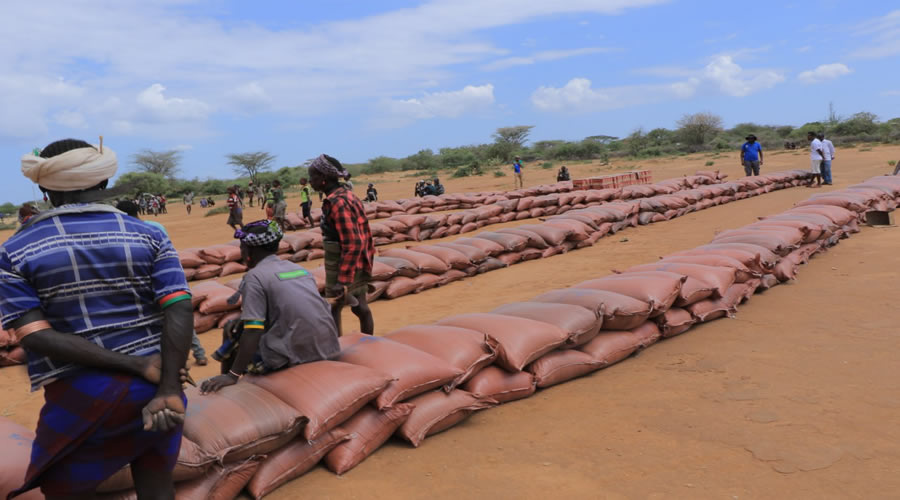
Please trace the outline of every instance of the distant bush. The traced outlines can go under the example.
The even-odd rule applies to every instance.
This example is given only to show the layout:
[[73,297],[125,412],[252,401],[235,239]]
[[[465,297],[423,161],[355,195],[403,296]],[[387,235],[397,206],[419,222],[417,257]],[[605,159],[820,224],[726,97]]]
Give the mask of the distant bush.
[[894,160],[890,160],[889,162],[888,160],[888,165],[891,166],[895,166],[897,163],[898,162]]
[[472,172],[472,168],[470,167],[463,166],[454,171],[452,175],[453,178],[457,178],[466,177],[470,176]]
[[225,214],[229,212],[229,208],[226,206],[219,206],[221,207],[216,207],[211,209],[206,212],[205,217],[222,214]]
[[707,161],[705,164],[705,166],[710,167],[714,165],[716,163],[713,161]]
[[494,177],[504,177],[507,175],[504,171],[500,170],[495,170],[493,173]]
[[547,162],[542,163],[541,167],[543,168],[541,169],[550,169],[554,166],[553,162],[551,162],[547,161]]

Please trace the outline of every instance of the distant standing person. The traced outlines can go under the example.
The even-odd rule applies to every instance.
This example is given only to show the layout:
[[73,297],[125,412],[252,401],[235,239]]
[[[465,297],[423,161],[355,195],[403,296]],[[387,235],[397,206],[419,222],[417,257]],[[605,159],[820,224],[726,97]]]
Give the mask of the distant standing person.
[[524,187],[523,175],[521,162],[519,156],[516,156],[513,164],[516,186],[517,189],[520,189]]
[[377,201],[377,191],[373,183],[369,183],[367,188],[365,202],[373,202]]
[[194,192],[187,192],[184,196],[183,201],[188,215],[190,215],[192,211],[192,207],[194,198]]
[[237,228],[243,227],[242,216],[242,204],[237,194],[235,186],[228,188],[228,196],[226,203],[229,209],[229,215],[227,223],[233,230],[237,230]]
[[807,137],[810,144],[811,171],[816,179],[816,186],[820,188],[822,181],[822,164],[826,158],[821,143],[814,132],[809,132]]
[[818,135],[818,139],[822,142],[822,149],[825,157],[822,168],[823,183],[826,185],[832,185],[832,165],[834,160],[835,150],[833,142],[825,138],[825,134],[820,132]]
[[284,192],[281,186],[281,182],[278,180],[274,180],[269,199],[267,201],[271,207],[272,211],[272,218],[284,232],[285,226],[286,204]]
[[311,198],[312,190],[308,183],[307,178],[301,178],[300,181],[301,186],[300,190],[301,202],[302,218],[304,222],[308,223],[311,228],[314,224],[311,215],[311,208],[312,200]]
[[557,182],[562,182],[571,180],[570,174],[566,166],[564,165],[560,167],[560,168],[557,175]]
[[266,198],[266,194],[265,189],[262,185],[257,185],[254,189],[254,194],[257,199],[257,202],[260,208],[262,208],[264,204]]
[[745,137],[746,141],[741,148],[741,162],[746,176],[758,176],[760,173],[760,168],[763,163],[763,154],[761,146],[757,141],[757,137],[752,134]]
[[341,332],[341,312],[345,304],[349,304],[353,313],[359,318],[361,332],[374,335],[374,319],[366,300],[366,295],[373,265],[375,251],[374,244],[363,204],[352,192],[338,181],[347,174],[338,159],[322,154],[312,162],[309,168],[310,182],[313,188],[327,195],[322,205],[322,217],[321,224],[325,254],[326,297],[332,298],[332,315],[339,332]]

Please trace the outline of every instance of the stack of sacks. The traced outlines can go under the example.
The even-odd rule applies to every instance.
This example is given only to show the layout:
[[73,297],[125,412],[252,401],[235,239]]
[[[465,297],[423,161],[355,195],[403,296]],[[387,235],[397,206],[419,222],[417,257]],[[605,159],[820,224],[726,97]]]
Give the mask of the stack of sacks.
[[[353,334],[342,338],[340,358],[297,366],[262,377],[248,377],[216,394],[200,396],[194,388],[187,391],[189,401],[182,448],[175,474],[178,498],[234,498],[246,486],[253,498],[260,498],[323,461],[333,472],[344,473],[361,463],[393,435],[419,447],[427,436],[446,430],[478,410],[530,396],[536,391],[607,367],[660,340],[689,331],[692,325],[734,315],[738,305],[757,292],[789,279],[798,264],[858,230],[857,221],[870,207],[895,205],[900,198],[900,178],[878,178],[828,198],[827,203],[808,203],[744,227],[717,235],[711,244],[666,256],[660,261],[539,295],[528,301],[504,305],[489,313],[464,314],[445,318],[435,324],[404,327],[379,338]],[[130,475],[127,468],[104,484],[103,491],[117,492],[116,498],[132,498]],[[16,453],[0,485],[11,490],[27,465],[27,453]],[[864,201],[856,200],[856,192],[872,189],[873,193]],[[853,201],[856,210],[837,206]],[[873,191],[890,193],[890,199]]]
[[[758,188],[746,189],[758,183],[780,189],[808,183],[809,174],[803,170],[762,176],[753,181],[712,185],[699,184],[699,188],[680,191],[650,197],[608,202],[565,211],[538,223],[485,232],[448,242],[383,250],[375,259],[369,291],[368,300],[391,299],[445,285],[458,280],[530,260],[549,257],[593,245],[601,238],[629,227],[667,220],[699,210],[734,201],[736,194],[744,193],[756,197]],[[428,219],[447,215],[405,215],[384,222],[400,229],[407,224],[420,228]],[[231,317],[210,317],[201,312],[194,317],[198,332],[212,328],[215,320],[220,326]],[[302,239],[304,244],[321,244],[320,233],[306,232],[286,236],[286,241]],[[324,266],[311,271],[321,292],[326,284]],[[579,191],[569,195],[589,196],[591,191]],[[236,289],[239,279],[229,284]]]
[[26,354],[22,347],[18,345],[18,341],[15,335],[14,331],[0,329],[0,367],[20,365],[26,362]]
[[[213,281],[197,284],[191,289],[192,295],[192,304],[194,308],[194,329],[199,334],[215,328],[222,328],[226,322],[232,319],[238,319],[240,315],[241,300],[240,296],[236,296],[236,289]],[[228,302],[233,296],[237,299],[233,304]]]
[[[392,201],[379,203],[397,206],[386,219],[370,224],[375,246],[395,243],[423,241],[472,232],[487,226],[511,221],[552,216],[621,200],[645,200],[641,207],[642,215],[638,222],[642,224],[667,220],[685,213],[781,188],[799,184],[802,177],[793,171],[723,183],[723,178],[710,175],[696,175],[673,179],[654,184],[629,186],[619,189],[611,189],[559,192],[549,189],[533,188],[501,194],[444,195],[449,198],[461,197],[471,203],[452,205],[467,207],[473,204],[478,207],[454,213],[432,213],[436,197],[406,200],[401,204]],[[244,266],[238,263],[239,253],[233,247],[235,242],[203,249],[191,249],[179,252],[188,280],[201,280],[245,272]],[[323,257],[321,230],[317,227],[308,231],[286,234],[279,251],[280,257],[297,263]]]

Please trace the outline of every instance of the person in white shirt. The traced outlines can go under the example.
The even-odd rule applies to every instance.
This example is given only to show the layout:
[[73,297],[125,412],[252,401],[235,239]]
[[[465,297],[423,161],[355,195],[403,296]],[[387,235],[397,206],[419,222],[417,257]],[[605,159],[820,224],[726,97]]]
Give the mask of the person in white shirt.
[[822,183],[821,167],[825,159],[825,155],[822,146],[822,142],[817,138],[816,133],[809,131],[807,137],[810,144],[810,148],[811,170],[815,178],[817,187],[820,187]]
[[822,165],[822,169],[823,183],[826,185],[832,185],[832,178],[831,169],[835,154],[835,149],[832,141],[825,138],[825,134],[820,132],[817,137],[822,143],[822,148],[825,158]]

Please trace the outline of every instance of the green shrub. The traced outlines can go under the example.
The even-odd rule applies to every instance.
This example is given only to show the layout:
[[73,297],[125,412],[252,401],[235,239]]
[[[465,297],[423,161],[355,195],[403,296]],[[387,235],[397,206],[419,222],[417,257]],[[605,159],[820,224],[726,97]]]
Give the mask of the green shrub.
[[541,167],[543,168],[541,169],[550,169],[554,166],[553,162],[551,162],[547,161],[547,162],[542,163]]
[[859,151],[861,152],[865,152],[872,151],[872,148],[870,147],[866,147],[864,148],[860,148]]
[[507,175],[504,171],[500,170],[495,170],[493,174],[495,178],[496,177],[504,177]]
[[455,178],[467,177],[471,175],[472,171],[471,167],[464,166],[459,168],[453,172],[452,177]]
[[714,165],[716,163],[713,161],[707,161],[705,164],[705,166],[710,167]]
[[897,161],[895,160],[890,160],[889,162],[888,160],[888,165],[891,166],[895,166],[897,163]]
[[210,209],[206,212],[205,217],[222,214],[225,214],[229,212],[229,207],[225,206],[221,206]]

